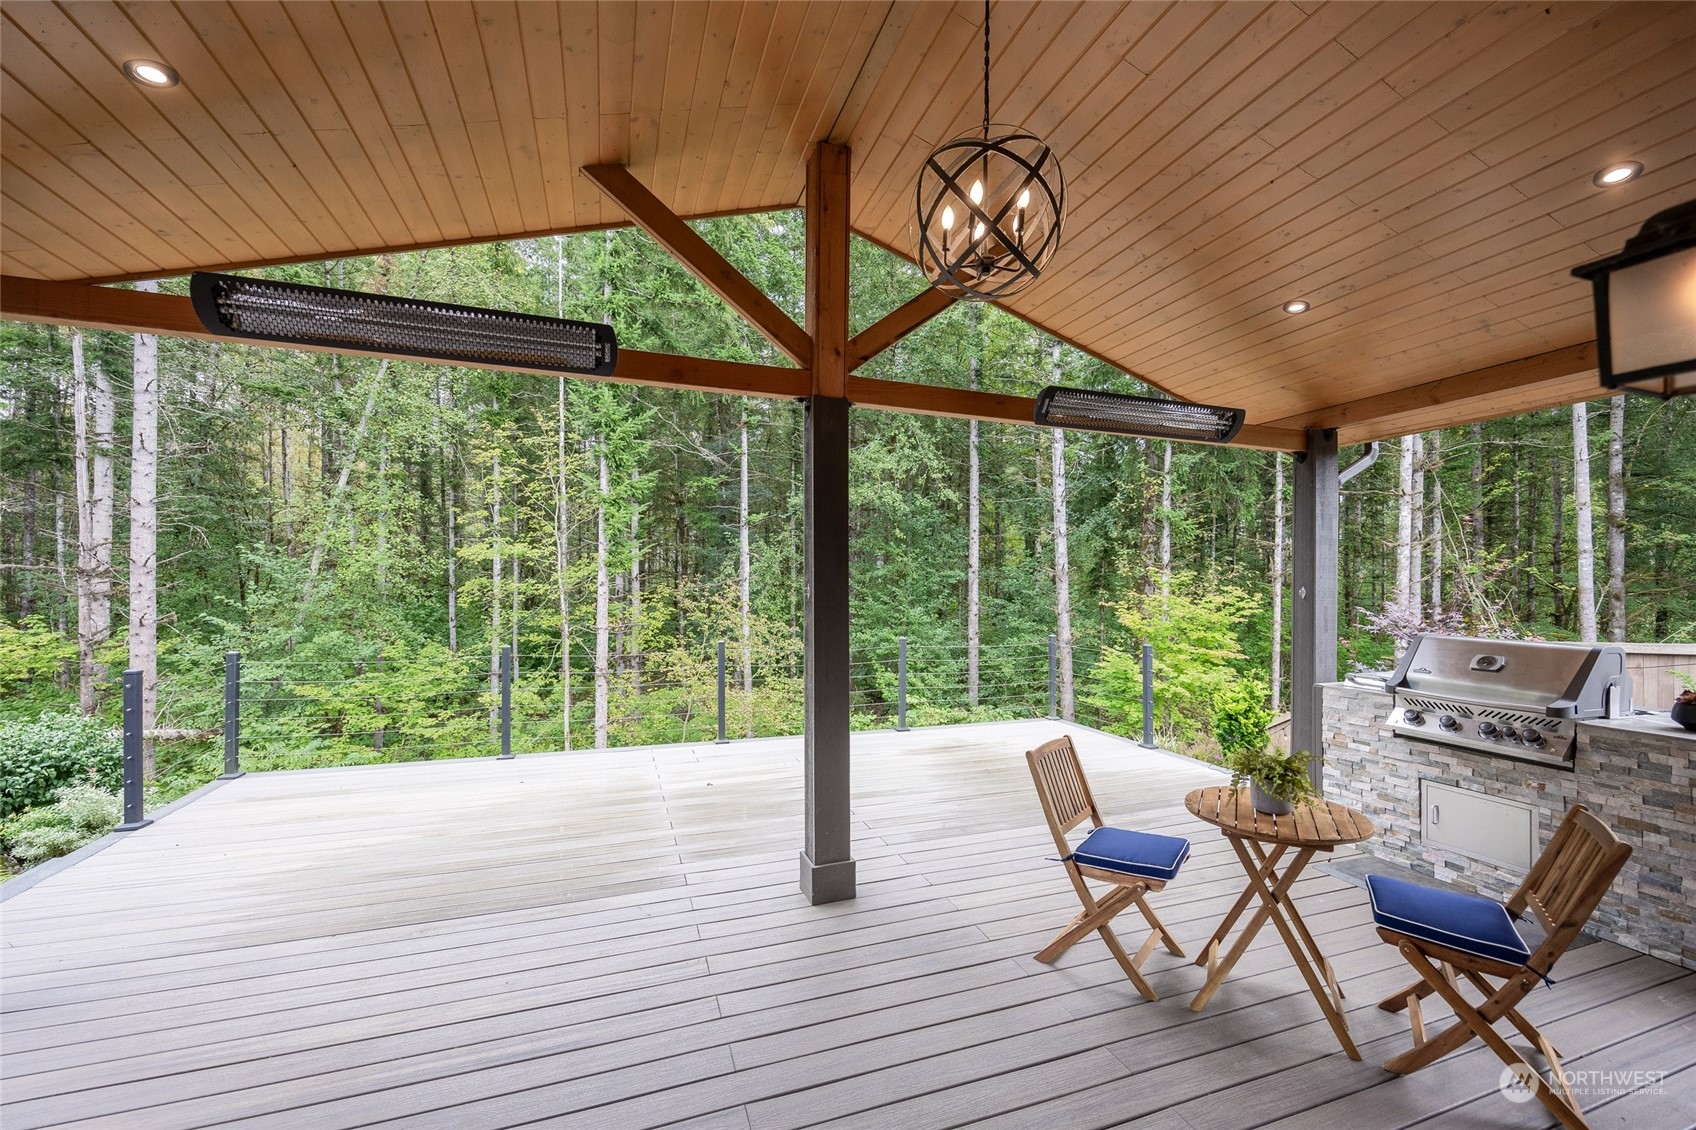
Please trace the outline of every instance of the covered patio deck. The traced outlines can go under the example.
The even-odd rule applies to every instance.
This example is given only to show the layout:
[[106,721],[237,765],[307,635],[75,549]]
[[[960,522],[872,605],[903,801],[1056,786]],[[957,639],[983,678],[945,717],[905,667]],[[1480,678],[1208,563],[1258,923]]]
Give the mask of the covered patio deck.
[[[1338,971],[1364,1062],[1346,1060],[1272,930],[1264,932],[1204,1014],[1186,1008],[1204,970],[1162,954],[1149,964],[1160,1002],[1141,1001],[1096,938],[1082,942],[1051,969],[1029,956],[1077,909],[1049,843],[1020,752],[1063,730],[1063,723],[1035,721],[854,736],[853,826],[861,879],[855,900],[812,906],[794,887],[803,780],[800,738],[254,775],[230,782],[4,904],[5,1126],[434,1126],[949,1127],[1545,1126],[1541,1106],[1509,1104],[1497,1091],[1498,1063],[1477,1045],[1409,1078],[1392,1077],[1377,1065],[1408,1042],[1405,1020],[1371,1007],[1409,976],[1371,927],[1364,892],[1331,874],[1308,872],[1297,900]],[[1594,1126],[1674,1127],[1696,1119],[1696,974],[1600,941],[1571,951],[1531,1013],[1579,1071],[1666,1072],[1651,1088],[1585,1101]],[[1193,837],[1195,854],[1156,906],[1192,955],[1243,885],[1225,842],[1181,808],[1185,791],[1220,780],[1207,766],[1073,727],[1102,806],[1118,821]]]

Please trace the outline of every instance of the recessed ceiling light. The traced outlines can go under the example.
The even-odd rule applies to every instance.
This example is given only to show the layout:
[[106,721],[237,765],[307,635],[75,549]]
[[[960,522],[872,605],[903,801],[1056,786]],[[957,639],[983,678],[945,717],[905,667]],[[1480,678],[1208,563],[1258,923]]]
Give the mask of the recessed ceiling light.
[[122,69],[127,77],[139,85],[154,88],[166,88],[175,86],[179,81],[179,77],[172,67],[158,61],[145,59],[132,59],[125,62]]
[[1282,308],[1284,312],[1292,314],[1298,314],[1303,313],[1310,309],[1310,304],[1304,300],[1293,300],[1283,304]]
[[1611,187],[1634,179],[1642,173],[1644,168],[1640,162],[1627,161],[1610,165],[1597,172],[1593,178],[1593,184],[1598,187]]

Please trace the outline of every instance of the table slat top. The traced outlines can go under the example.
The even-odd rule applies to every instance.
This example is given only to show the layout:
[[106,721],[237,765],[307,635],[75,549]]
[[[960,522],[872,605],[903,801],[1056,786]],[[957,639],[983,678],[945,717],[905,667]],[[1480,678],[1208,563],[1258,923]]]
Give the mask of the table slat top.
[[1333,801],[1313,799],[1297,803],[1293,814],[1275,815],[1253,809],[1247,789],[1234,789],[1228,786],[1215,786],[1191,791],[1185,798],[1186,808],[1197,817],[1222,829],[1228,834],[1250,838],[1263,842],[1300,847],[1330,848],[1367,839],[1375,833],[1375,826],[1364,814]]

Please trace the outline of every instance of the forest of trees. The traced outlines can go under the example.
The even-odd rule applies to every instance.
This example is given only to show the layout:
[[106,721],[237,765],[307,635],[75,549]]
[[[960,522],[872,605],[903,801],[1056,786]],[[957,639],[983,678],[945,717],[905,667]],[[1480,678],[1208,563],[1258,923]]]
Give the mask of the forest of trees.
[[[731,736],[797,733],[801,716],[801,410],[799,404],[20,324],[0,328],[0,718],[61,711],[115,718],[118,671],[146,669],[161,775],[215,772],[215,744],[192,736],[218,725],[224,651],[242,652],[244,759],[278,767],[487,751],[498,650],[513,647],[520,751],[707,738],[714,722],[716,644],[728,645]],[[1276,709],[1287,700],[1288,456],[855,410],[852,460],[853,691],[857,726],[890,725],[898,637],[909,640],[909,724],[1045,713],[1049,634],[1059,637],[1061,714],[1128,733],[1140,727],[1138,644],[1156,644],[1159,725],[1166,742],[1206,753],[1220,703]],[[1401,636],[1424,627],[1548,638],[1696,639],[1696,402],[1617,398],[1385,442],[1380,460],[1344,488],[1340,595],[1343,669],[1386,667]],[[639,231],[610,232],[268,269],[275,278],[612,322],[624,347],[783,365],[777,353]],[[992,308],[960,303],[866,367],[867,375],[1030,394],[1050,382],[1140,392],[1140,383]],[[706,220],[698,230],[797,319],[805,274],[798,212]],[[854,331],[918,291],[912,267],[856,239],[852,262]]]

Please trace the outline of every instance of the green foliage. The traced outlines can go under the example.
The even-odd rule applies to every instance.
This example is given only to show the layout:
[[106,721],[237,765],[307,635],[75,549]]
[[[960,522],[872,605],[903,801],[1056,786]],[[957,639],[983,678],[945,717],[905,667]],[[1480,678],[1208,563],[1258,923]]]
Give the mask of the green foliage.
[[1291,803],[1317,794],[1310,777],[1310,766],[1314,758],[1308,752],[1294,752],[1264,746],[1260,748],[1240,748],[1225,756],[1224,765],[1232,774],[1231,788],[1238,789],[1252,782],[1271,797]]
[[0,620],[0,717],[33,717],[44,709],[75,701],[74,690],[66,690],[59,681],[67,672],[75,669],[77,650],[75,641],[65,639],[42,619],[37,617],[16,625]]
[[1227,762],[1235,755],[1263,750],[1269,742],[1269,727],[1274,716],[1266,704],[1266,691],[1264,686],[1252,680],[1242,679],[1228,687],[1215,702],[1213,733]]
[[79,784],[56,789],[53,803],[0,822],[0,849],[10,860],[25,867],[69,853],[112,830],[122,818],[122,802],[117,794],[88,784]]
[[[1201,585],[1189,576],[1174,576],[1171,594],[1134,597],[1116,606],[1116,618],[1134,640],[1154,644],[1154,700],[1158,728],[1169,742],[1185,746],[1214,731],[1220,703],[1235,702],[1249,662],[1239,641],[1243,627],[1260,606],[1262,599],[1232,585]],[[1108,647],[1092,675],[1095,689],[1087,698],[1107,712],[1111,727],[1131,733],[1141,712],[1141,649]]]
[[43,712],[35,721],[0,721],[0,816],[7,816],[47,803],[61,786],[90,782],[114,790],[122,781],[122,750],[120,740],[99,721],[74,715]]

